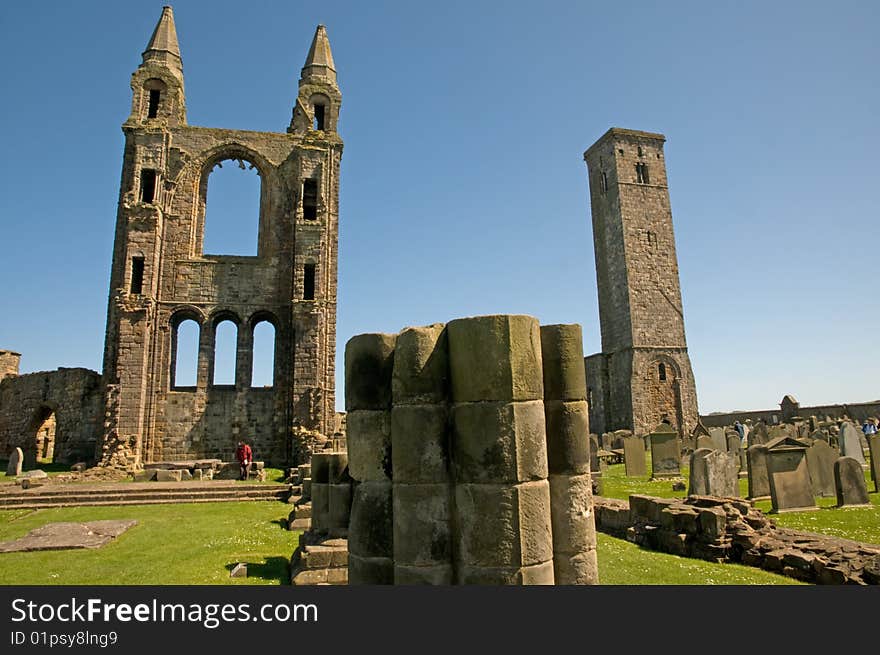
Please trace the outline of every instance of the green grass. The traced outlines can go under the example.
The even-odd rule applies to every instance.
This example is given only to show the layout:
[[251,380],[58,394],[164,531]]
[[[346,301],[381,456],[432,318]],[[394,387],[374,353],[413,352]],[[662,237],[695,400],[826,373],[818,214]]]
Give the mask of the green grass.
[[629,542],[599,533],[597,553],[599,566],[599,580],[602,585],[782,585],[803,584],[791,578],[738,564],[720,564],[647,550]]
[[[5,584],[69,585],[100,584],[123,585],[136,584],[287,584],[289,556],[296,546],[298,534],[285,530],[283,522],[291,507],[279,502],[250,501],[133,506],[87,507],[0,511],[0,541],[13,539],[49,522],[109,519],[137,519],[139,524],[100,549],[0,554],[0,583]],[[229,571],[236,562],[248,562],[248,578],[229,578]]]

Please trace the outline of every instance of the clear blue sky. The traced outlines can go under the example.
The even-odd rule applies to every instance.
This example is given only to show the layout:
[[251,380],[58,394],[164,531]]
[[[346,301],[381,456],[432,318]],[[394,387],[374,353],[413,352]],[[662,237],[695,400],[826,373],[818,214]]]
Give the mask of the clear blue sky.
[[[343,96],[340,132],[345,141],[341,187],[337,392],[341,400],[343,344],[356,334],[498,312],[534,314],[542,323],[575,322],[583,325],[586,354],[600,351],[597,299],[584,150],[612,125],[667,135],[666,153],[688,340],[701,412],[774,407],[787,392],[807,404],[879,399],[878,357],[880,234],[877,199],[880,3],[874,2],[450,2],[177,2],[173,5],[183,59],[190,125],[284,132],[289,122],[297,81],[316,23],[327,24]],[[22,372],[73,366],[101,369],[108,283],[123,144],[120,126],[130,111],[129,78],[161,13],[162,2],[81,2],[5,3],[0,14],[0,73],[5,84],[0,110],[5,146],[0,171],[0,347],[22,352]],[[243,233],[256,239],[256,205],[245,197]]]

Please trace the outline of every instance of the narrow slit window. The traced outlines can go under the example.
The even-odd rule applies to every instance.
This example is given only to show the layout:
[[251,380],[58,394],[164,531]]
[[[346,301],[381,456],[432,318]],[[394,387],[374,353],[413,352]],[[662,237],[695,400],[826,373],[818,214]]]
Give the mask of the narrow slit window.
[[132,294],[141,294],[143,289],[144,257],[136,256],[132,258],[130,292]]
[[325,129],[325,106],[322,104],[314,104],[314,129],[322,131]]
[[141,175],[140,196],[141,202],[148,203],[153,203],[155,199],[156,183],[156,171],[149,169],[141,169]]
[[315,277],[316,267],[314,263],[304,264],[303,287],[303,300],[314,300],[315,296]]
[[601,174],[601,189],[603,194],[607,193],[608,186],[607,181],[607,176],[606,172],[603,171]]
[[158,114],[158,110],[161,97],[161,91],[157,89],[153,89],[149,91],[149,97],[147,118],[156,118]]
[[318,184],[316,179],[307,179],[303,181],[303,218],[307,220],[317,220],[317,212]]
[[638,183],[643,184],[649,184],[648,166],[644,163],[637,163],[635,166],[637,175],[637,179]]
[[659,377],[660,381],[666,381],[667,377],[666,372],[666,368],[664,364],[660,363],[658,367]]

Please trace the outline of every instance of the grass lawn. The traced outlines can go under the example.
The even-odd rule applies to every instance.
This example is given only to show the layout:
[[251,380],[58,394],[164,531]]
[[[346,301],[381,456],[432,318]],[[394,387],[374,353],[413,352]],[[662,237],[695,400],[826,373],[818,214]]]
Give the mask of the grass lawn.
[[[87,507],[0,511],[0,541],[13,539],[49,522],[109,519],[137,519],[139,524],[102,548],[21,553],[0,553],[0,584],[63,584],[67,585],[100,584],[287,584],[289,558],[295,547],[298,535],[284,529],[282,519],[286,519],[291,507],[281,502],[246,501],[232,502],[131,506]],[[248,562],[248,578],[229,578],[229,571],[236,562]]]

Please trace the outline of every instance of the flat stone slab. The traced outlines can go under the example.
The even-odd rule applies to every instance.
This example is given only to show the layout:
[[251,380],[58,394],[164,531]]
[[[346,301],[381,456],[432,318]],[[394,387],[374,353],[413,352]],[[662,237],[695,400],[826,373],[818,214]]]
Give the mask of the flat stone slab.
[[15,540],[0,543],[0,552],[20,552],[90,548],[99,548],[138,524],[137,520],[100,520],[86,523],[63,522],[51,523],[31,531],[25,536]]

